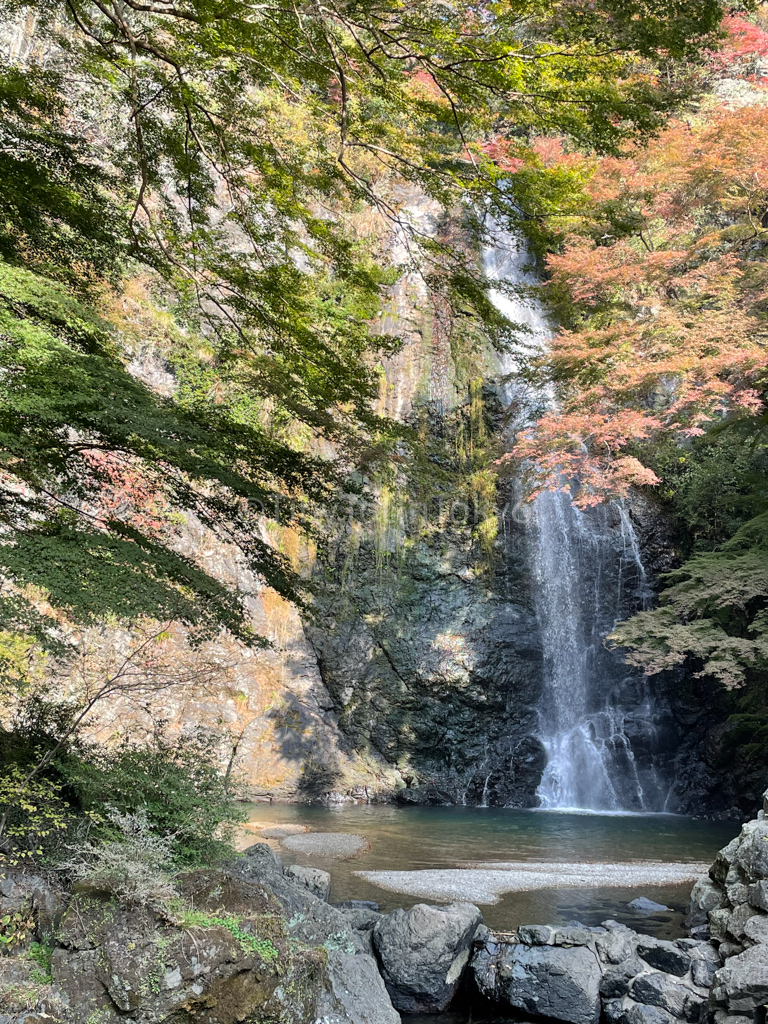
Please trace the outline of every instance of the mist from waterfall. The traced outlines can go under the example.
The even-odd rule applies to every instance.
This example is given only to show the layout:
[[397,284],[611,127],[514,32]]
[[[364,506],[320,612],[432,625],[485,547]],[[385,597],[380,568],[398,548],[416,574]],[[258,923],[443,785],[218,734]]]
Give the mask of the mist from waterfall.
[[[618,620],[644,603],[648,590],[637,539],[626,508],[615,502],[584,512],[574,507],[569,492],[544,492],[521,509],[530,543],[534,602],[543,650],[543,687],[538,713],[538,736],[546,750],[547,762],[537,793],[542,808],[606,811],[664,811],[667,788],[654,770],[651,754],[657,742],[653,705],[644,680],[628,670],[619,657],[606,650],[602,642]],[[520,237],[496,225],[484,261],[487,276],[501,285],[490,292],[492,301],[511,321],[524,327],[517,352],[545,349],[552,332],[535,292],[536,278],[527,268],[530,258]],[[501,358],[501,372],[508,380],[503,391],[509,410],[510,434],[536,415],[536,408],[553,404],[552,395],[531,395],[513,378],[517,366],[514,353]]]

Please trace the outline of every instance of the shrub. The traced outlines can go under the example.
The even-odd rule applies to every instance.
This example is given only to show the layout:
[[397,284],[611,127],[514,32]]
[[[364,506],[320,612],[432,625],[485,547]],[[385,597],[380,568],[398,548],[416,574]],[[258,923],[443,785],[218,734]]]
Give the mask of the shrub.
[[74,819],[68,804],[61,796],[61,785],[52,779],[44,776],[30,776],[30,769],[25,765],[4,764],[0,771],[0,861],[13,866],[41,860],[61,843]]
[[155,835],[144,810],[125,815],[113,808],[107,815],[113,838],[97,844],[88,843],[72,848],[72,858],[61,866],[74,880],[84,882],[95,890],[109,894],[128,909],[147,906],[161,913],[167,912],[168,905],[178,896],[171,874],[173,867],[172,837]]
[[157,732],[143,745],[127,740],[114,747],[86,746],[61,760],[61,768],[68,783],[76,793],[84,811],[98,811],[107,806],[124,815],[143,814],[151,831],[160,838],[168,840],[172,859],[178,866],[213,862],[231,853],[230,842],[237,824],[245,819],[228,779],[223,772],[218,754],[221,740],[215,733],[201,729],[192,733],[172,738]]

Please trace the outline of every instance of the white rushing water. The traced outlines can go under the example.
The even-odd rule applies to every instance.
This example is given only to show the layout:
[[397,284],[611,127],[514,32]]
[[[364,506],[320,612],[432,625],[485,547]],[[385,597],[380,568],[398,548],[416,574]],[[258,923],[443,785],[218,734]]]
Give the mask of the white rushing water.
[[[619,659],[603,649],[603,639],[627,610],[641,605],[647,595],[646,577],[635,532],[626,509],[616,503],[583,513],[575,508],[567,491],[544,492],[522,510],[530,540],[535,605],[543,652],[543,687],[539,710],[539,737],[547,752],[547,764],[537,792],[542,808],[614,811],[664,811],[662,788],[649,756],[656,742],[653,708],[642,681],[629,674]],[[492,302],[512,321],[525,327],[518,350],[545,348],[552,332],[534,292],[536,280],[526,268],[529,258],[520,237],[498,227],[484,258],[487,276],[511,287],[491,291]],[[511,377],[505,388],[511,423],[520,426],[535,415],[535,404],[553,405],[553,396],[531,396]],[[502,373],[513,376],[517,363],[513,354],[502,359]],[[643,765],[639,765],[635,745],[643,752]]]

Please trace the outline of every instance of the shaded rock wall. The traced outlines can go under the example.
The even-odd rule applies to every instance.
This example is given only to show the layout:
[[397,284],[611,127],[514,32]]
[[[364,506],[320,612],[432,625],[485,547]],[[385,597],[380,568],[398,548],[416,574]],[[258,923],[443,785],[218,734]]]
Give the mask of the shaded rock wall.
[[[428,292],[420,275],[412,271],[396,282],[376,330],[402,338],[400,349],[385,361],[378,411],[410,425],[418,439],[415,456],[403,455],[388,477],[366,481],[379,502],[364,525],[355,519],[327,524],[328,542],[316,566],[298,539],[265,529],[265,539],[284,547],[319,583],[315,617],[302,623],[295,610],[253,578],[231,550],[190,519],[180,549],[247,594],[255,628],[273,641],[273,650],[253,652],[225,639],[210,652],[217,667],[204,684],[173,689],[143,701],[114,702],[90,723],[93,734],[103,738],[165,720],[173,731],[204,724],[222,730],[253,795],[286,799],[386,799],[533,806],[546,755],[537,735],[537,710],[542,690],[542,644],[533,601],[529,524],[520,504],[520,482],[511,476],[497,478],[491,462],[505,449],[502,399],[493,382],[500,370],[495,355],[476,337],[468,339],[464,322]],[[729,771],[726,730],[727,705],[713,686],[678,676],[646,681],[623,666],[620,655],[597,651],[618,700],[628,710],[624,728],[642,768],[674,783],[668,810],[727,815],[745,812],[766,780]],[[637,497],[628,508],[647,570],[646,590],[675,563],[674,538],[658,509]],[[412,192],[408,212],[421,231],[434,236],[452,228],[441,208]],[[174,386],[150,354],[137,355],[132,371],[161,390]],[[179,664],[192,664],[195,657],[182,630],[172,636]],[[624,593],[622,614],[630,613],[640,600],[637,580]],[[621,524],[614,515],[615,547],[622,548]],[[648,691],[654,695],[652,721],[648,721]],[[587,600],[595,580],[584,579]]]

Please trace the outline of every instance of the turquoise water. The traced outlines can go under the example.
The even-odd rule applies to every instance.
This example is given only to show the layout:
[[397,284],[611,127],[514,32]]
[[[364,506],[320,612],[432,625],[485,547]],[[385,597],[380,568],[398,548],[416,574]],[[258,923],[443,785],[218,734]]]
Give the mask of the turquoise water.
[[[314,831],[359,833],[369,840],[370,850],[349,861],[341,861],[291,853],[272,842],[286,862],[309,864],[331,871],[333,901],[356,898],[376,900],[384,911],[412,905],[423,900],[383,889],[354,874],[360,870],[416,870],[428,868],[453,868],[491,861],[547,861],[553,864],[573,862],[656,861],[708,864],[739,829],[738,823],[701,821],[672,815],[616,815],[549,812],[496,808],[460,807],[401,808],[387,805],[366,805],[331,808],[259,803],[249,807],[250,821],[266,824],[293,823],[306,825]],[[646,932],[673,937],[681,934],[691,886],[687,884],[634,888],[558,888],[503,895],[496,904],[481,906],[486,924],[498,930],[511,930],[522,923],[558,923],[576,919],[591,925],[610,917]],[[640,894],[673,909],[650,917],[634,913],[626,905]],[[258,840],[258,833],[249,832],[242,845]]]

